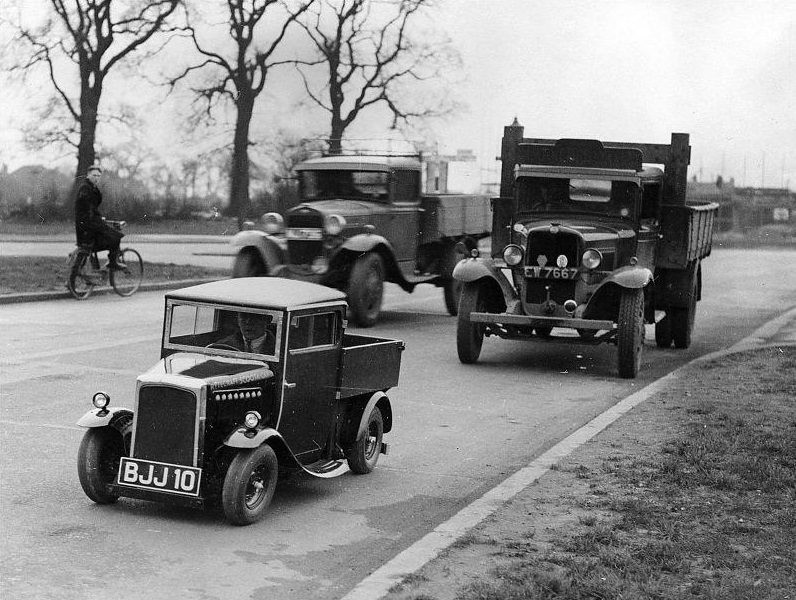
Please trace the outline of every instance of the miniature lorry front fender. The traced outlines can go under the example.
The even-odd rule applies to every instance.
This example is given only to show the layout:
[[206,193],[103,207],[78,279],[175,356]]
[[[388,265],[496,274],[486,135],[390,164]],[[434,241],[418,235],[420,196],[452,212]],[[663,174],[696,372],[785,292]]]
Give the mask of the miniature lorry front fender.
[[111,426],[121,432],[124,425],[131,423],[133,415],[133,412],[129,409],[121,407],[115,407],[106,409],[94,409],[87,412],[78,420],[76,424],[81,427],[88,428],[95,428],[107,426]]
[[230,242],[230,244],[241,249],[238,253],[246,251],[247,248],[251,248],[256,251],[265,264],[269,275],[275,266],[285,263],[285,253],[282,246],[283,242],[277,238],[261,231],[251,230],[240,232],[234,235]]
[[357,440],[366,433],[368,426],[368,420],[371,413],[374,408],[379,407],[383,417],[384,433],[389,432],[392,428],[392,411],[390,401],[384,392],[376,392],[371,397],[363,411],[358,428],[356,438]]
[[499,287],[503,295],[506,306],[511,306],[519,300],[517,293],[513,286],[506,277],[495,265],[491,259],[477,258],[468,258],[462,260],[454,267],[452,275],[454,279],[465,283],[469,283],[486,278],[493,280]]

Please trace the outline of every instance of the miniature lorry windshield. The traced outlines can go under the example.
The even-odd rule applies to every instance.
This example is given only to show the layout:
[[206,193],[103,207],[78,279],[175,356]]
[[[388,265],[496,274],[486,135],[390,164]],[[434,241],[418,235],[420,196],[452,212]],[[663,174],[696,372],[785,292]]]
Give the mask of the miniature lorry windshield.
[[274,311],[234,308],[211,305],[193,304],[170,301],[167,307],[167,334],[165,338],[165,346],[170,349],[208,354],[233,356],[242,354],[255,355],[270,360],[278,360],[281,323],[281,313]]
[[389,197],[388,182],[388,173],[377,171],[328,170],[308,170],[300,172],[304,200],[324,200],[345,198],[387,202]]
[[633,218],[639,188],[634,182],[593,179],[530,177],[520,177],[518,181],[518,212],[560,212],[573,213],[592,212],[604,215],[613,215],[625,218]]

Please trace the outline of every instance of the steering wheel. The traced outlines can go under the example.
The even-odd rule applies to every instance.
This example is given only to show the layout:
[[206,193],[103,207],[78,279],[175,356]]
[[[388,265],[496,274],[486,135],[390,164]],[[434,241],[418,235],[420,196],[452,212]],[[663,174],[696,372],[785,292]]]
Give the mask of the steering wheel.
[[222,343],[214,342],[205,346],[205,348],[209,348],[224,349],[235,351],[240,351],[239,349],[228,344]]

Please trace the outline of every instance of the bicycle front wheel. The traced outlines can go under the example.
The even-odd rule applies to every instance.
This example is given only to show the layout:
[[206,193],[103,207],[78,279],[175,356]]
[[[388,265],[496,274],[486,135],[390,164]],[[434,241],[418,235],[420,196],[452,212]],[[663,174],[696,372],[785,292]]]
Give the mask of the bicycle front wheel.
[[70,262],[67,283],[67,287],[72,296],[78,300],[85,300],[92,292],[96,282],[87,272],[89,269],[88,262],[89,254],[82,252],[76,252],[73,256]]
[[120,251],[119,256],[126,266],[122,269],[111,269],[109,274],[112,287],[117,294],[124,297],[134,294],[140,287],[143,277],[143,261],[139,253],[135,250],[131,248],[126,248]]

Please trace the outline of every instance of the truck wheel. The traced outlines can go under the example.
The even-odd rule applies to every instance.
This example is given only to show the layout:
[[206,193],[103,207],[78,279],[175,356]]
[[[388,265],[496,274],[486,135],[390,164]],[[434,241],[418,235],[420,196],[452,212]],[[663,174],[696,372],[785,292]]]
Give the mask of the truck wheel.
[[443,285],[443,289],[445,305],[450,316],[457,316],[458,312],[458,306],[463,286],[463,282],[450,278]]
[[272,499],[276,487],[278,474],[278,463],[276,455],[271,447],[266,444],[255,448],[238,451],[231,463],[224,478],[221,498],[224,515],[231,524],[238,525],[249,525],[261,519]]
[[675,348],[682,349],[686,349],[690,347],[695,319],[698,291],[697,286],[696,270],[691,283],[687,307],[672,307],[670,310],[671,336],[674,342]]
[[125,454],[123,438],[119,432],[110,427],[101,427],[88,429],[83,437],[78,452],[78,475],[81,486],[86,495],[94,502],[100,504],[108,504],[116,502],[119,495],[108,490],[108,485],[116,481],[120,460]]
[[457,326],[457,350],[460,361],[465,364],[475,363],[479,358],[482,346],[484,334],[484,325],[470,322],[470,313],[475,312],[485,312],[486,306],[483,287],[477,282],[465,283],[461,293],[458,313]]
[[372,472],[378,461],[382,443],[383,433],[383,419],[381,411],[378,407],[374,407],[369,416],[366,430],[356,442],[353,449],[349,453],[347,457],[347,461],[351,471],[357,474],[366,474]]
[[348,288],[348,296],[354,322],[363,327],[369,327],[375,324],[378,318],[382,304],[384,280],[384,266],[381,257],[377,254],[371,252],[357,259],[351,270]]
[[655,338],[657,347],[662,348],[669,348],[672,343],[672,337],[671,320],[669,314],[670,308],[669,308],[666,315],[655,324]]
[[[463,286],[463,282],[454,279],[452,274],[455,266],[468,255],[457,250],[457,244],[452,245],[448,245],[445,249],[444,265],[441,273],[444,280],[443,288],[445,305],[448,312],[452,317],[458,315],[458,306]],[[463,242],[468,251],[478,246],[476,241],[470,238],[465,238]]]
[[635,378],[640,368],[644,336],[644,289],[624,289],[621,294],[617,338],[618,350],[618,368],[620,377],[627,378]]
[[267,275],[267,268],[263,260],[256,251],[250,249],[243,250],[236,255],[233,265],[232,278],[246,277],[263,276]]

